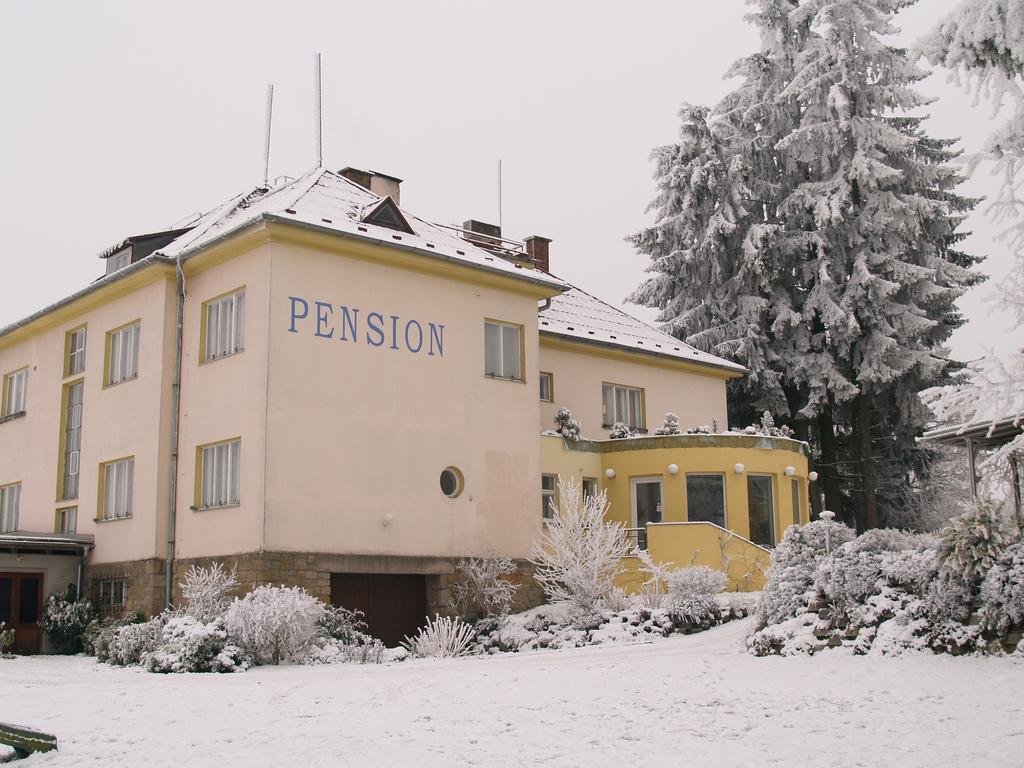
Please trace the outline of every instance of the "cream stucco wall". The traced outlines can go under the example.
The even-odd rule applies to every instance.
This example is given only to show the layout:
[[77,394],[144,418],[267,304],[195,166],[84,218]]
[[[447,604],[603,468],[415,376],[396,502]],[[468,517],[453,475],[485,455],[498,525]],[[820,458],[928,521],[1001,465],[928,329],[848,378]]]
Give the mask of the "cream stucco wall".
[[[264,512],[268,338],[268,302],[271,244],[265,244],[211,266],[199,260],[186,264],[185,280],[186,300],[183,331],[177,506],[176,557],[188,558],[256,552],[264,548]],[[240,505],[223,508],[196,510],[197,447],[236,438],[240,438]],[[241,352],[203,363],[200,340],[204,302],[241,288],[245,289],[245,325],[244,348]]]
[[[537,296],[394,267],[380,262],[288,244],[273,245],[270,320],[266,545],[267,549],[409,556],[483,555],[491,551],[515,557],[526,556],[538,528],[539,446],[537,431]],[[484,376],[484,318],[522,325],[524,330],[525,382],[494,379]],[[403,336],[407,321],[443,326],[443,349],[411,351]],[[439,473],[451,464],[465,476],[465,488],[458,498],[446,498],[439,488]],[[360,310],[356,340],[340,338],[343,321],[339,305]],[[368,314],[381,313],[386,337],[381,347],[367,343]],[[308,317],[292,322],[292,296],[308,302]],[[317,323],[317,301],[323,302],[323,321]],[[412,348],[416,348],[417,332],[412,328]],[[401,337],[392,340],[393,322]]]
[[674,411],[679,417],[680,426],[684,430],[717,420],[722,429],[727,427],[726,381],[723,376],[709,369],[706,373],[694,368],[686,369],[646,355],[625,352],[612,354],[595,345],[574,344],[568,345],[541,335],[540,370],[553,374],[554,402],[540,404],[540,426],[542,430],[554,429],[554,415],[559,408],[567,407],[581,424],[584,437],[602,439],[607,436],[607,428],[603,426],[602,384],[606,382],[644,389],[646,423],[649,434],[662,425],[665,413]]
[[[168,403],[165,377],[168,311],[173,314],[173,274],[154,265],[132,280],[133,290],[96,305],[84,301],[80,310],[55,316],[33,335],[0,339],[0,375],[28,366],[26,416],[0,423],[0,485],[21,481],[19,528],[26,532],[53,533],[57,508],[78,505],[78,533],[97,536],[91,563],[153,557],[159,547],[166,507],[167,450]],[[60,465],[63,387],[68,383],[84,380],[79,495],[75,500],[57,500]],[[134,455],[133,517],[125,519],[97,522],[100,463]],[[112,386],[104,386],[105,338],[108,331],[140,319],[138,378]],[[86,362],[84,373],[64,378],[65,332],[83,325],[87,325]]]

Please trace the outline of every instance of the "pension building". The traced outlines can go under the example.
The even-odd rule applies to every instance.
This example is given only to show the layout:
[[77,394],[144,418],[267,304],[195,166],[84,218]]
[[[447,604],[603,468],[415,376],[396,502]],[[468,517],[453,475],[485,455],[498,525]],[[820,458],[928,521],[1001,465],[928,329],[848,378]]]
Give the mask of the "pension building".
[[[521,563],[519,599],[525,604],[540,599],[525,560],[558,493],[556,478],[574,476],[588,493],[608,491],[611,518],[620,521],[658,560],[726,566],[736,588],[758,586],[758,568],[786,525],[805,516],[807,465],[803,443],[756,435],[654,435],[669,410],[684,428],[726,421],[726,382],[744,369],[666,336],[553,275],[546,238],[507,241],[496,228],[475,221],[453,229],[418,219],[400,207],[400,181],[382,174],[318,169],[274,189],[254,188],[179,229],[128,237],[102,254],[105,275],[79,292],[0,331],[0,619],[14,626],[20,651],[44,648],[36,622],[44,596],[74,583],[106,613],[161,610],[189,565],[221,561],[237,569],[242,583],[298,583],[325,600],[365,610],[372,631],[393,643],[431,612],[444,610],[458,557],[503,554]],[[553,432],[555,412],[569,407],[590,440],[570,441]],[[610,441],[606,430],[619,421],[640,436]],[[634,567],[623,575],[624,587],[637,583]]]

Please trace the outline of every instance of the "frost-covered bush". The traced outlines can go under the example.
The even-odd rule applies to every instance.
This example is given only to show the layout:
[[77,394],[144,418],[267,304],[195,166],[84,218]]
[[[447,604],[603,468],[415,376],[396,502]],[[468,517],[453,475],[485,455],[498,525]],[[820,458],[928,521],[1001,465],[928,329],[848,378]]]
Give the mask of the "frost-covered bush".
[[564,438],[573,442],[578,442],[581,438],[581,425],[579,421],[573,418],[569,409],[565,408],[560,408],[557,412],[554,419],[557,426],[557,430]]
[[516,565],[510,558],[493,556],[486,558],[463,558],[456,565],[457,579],[452,585],[450,607],[460,616],[466,619],[475,619],[505,615],[511,610],[516,590],[516,586],[504,578],[516,572]]
[[208,672],[227,672],[242,671],[248,667],[248,660],[245,651],[239,647],[228,643],[223,620],[219,618],[209,623],[205,623],[189,615],[171,617],[162,628],[162,643],[157,649],[146,655],[145,662],[147,671],[159,673]]
[[790,526],[785,532],[782,540],[772,554],[772,563],[767,573],[767,581],[758,610],[757,629],[780,622],[796,615],[814,591],[814,577],[817,566],[826,554],[826,532],[829,537],[833,550],[854,539],[854,532],[846,526],[832,521],[817,520],[801,526]]
[[615,422],[609,430],[609,439],[623,439],[631,437],[633,433],[628,426],[621,422]]
[[1005,635],[1010,629],[1024,625],[1024,541],[1019,541],[1005,549],[985,577],[981,586],[980,595],[982,603],[981,616],[982,622],[987,630],[999,636]]
[[940,543],[940,577],[946,580],[960,580],[973,590],[978,586],[989,570],[995,563],[1008,542],[1006,529],[995,508],[989,503],[982,501],[976,503],[968,512],[953,518],[939,533]]
[[425,625],[412,637],[406,637],[403,644],[412,655],[419,657],[449,658],[465,655],[468,651],[474,636],[473,627],[457,617],[442,617],[438,615],[433,620],[427,617]]
[[237,590],[239,583],[233,570],[228,572],[221,563],[215,563],[209,567],[198,567],[194,565],[190,567],[184,579],[179,585],[181,589],[184,603],[184,612],[204,623],[208,623],[223,615],[231,602],[231,595]]
[[358,609],[350,610],[340,606],[331,606],[325,605],[321,616],[317,623],[318,634],[325,638],[329,638],[343,644],[351,644],[359,642],[365,638],[364,630],[367,626],[364,620],[364,613]]
[[261,585],[240,599],[236,599],[225,612],[225,625],[230,637],[252,653],[256,663],[279,664],[282,660],[299,659],[317,635],[318,625],[325,611],[325,605],[300,587],[292,587]]
[[751,425],[741,430],[741,434],[791,438],[794,432],[787,426],[777,427],[773,418],[769,411],[764,411],[760,420],[757,424]]
[[881,573],[890,585],[901,588],[913,594],[924,595],[937,576],[939,564],[937,548],[931,546],[922,549],[891,552],[883,552],[881,559]]
[[601,609],[619,612],[626,610],[629,604],[629,598],[623,589],[619,587],[614,587],[601,601]]
[[931,543],[931,538],[923,539],[914,534],[892,529],[874,529],[840,546],[818,564],[815,573],[815,583],[820,593],[841,608],[853,606],[878,591],[888,580],[883,566],[888,555],[922,552],[922,546]]
[[131,624],[138,624],[145,621],[145,617],[138,611],[133,611],[120,618],[108,618],[101,621],[97,619],[91,622],[82,634],[83,650],[86,655],[95,656],[98,661],[104,662],[109,661],[110,647],[121,627]]
[[83,649],[83,635],[86,629],[95,618],[96,613],[90,600],[77,598],[77,588],[70,583],[65,590],[49,595],[44,603],[40,624],[55,652],[59,654],[75,654]]
[[609,504],[605,490],[597,496],[584,496],[578,481],[574,479],[566,483],[559,482],[559,507],[548,521],[529,558],[535,569],[534,576],[552,602],[569,602],[584,613],[593,612],[601,599],[611,591],[622,560],[630,552],[630,545],[622,525],[604,520]]
[[678,417],[676,413],[669,412],[665,414],[663,426],[655,430],[655,435],[677,435],[681,434]]
[[112,632],[108,644],[106,661],[113,665],[126,666],[143,664],[148,654],[158,649],[164,642],[163,631],[166,624],[173,617],[172,613],[164,612],[144,622],[122,625]]
[[724,572],[700,565],[672,568],[672,564],[655,564],[648,552],[639,551],[640,568],[651,576],[645,586],[660,592],[663,584],[665,592],[664,601],[657,606],[665,608],[675,621],[687,624],[710,625],[718,620],[720,613],[715,596],[725,590],[728,578]]

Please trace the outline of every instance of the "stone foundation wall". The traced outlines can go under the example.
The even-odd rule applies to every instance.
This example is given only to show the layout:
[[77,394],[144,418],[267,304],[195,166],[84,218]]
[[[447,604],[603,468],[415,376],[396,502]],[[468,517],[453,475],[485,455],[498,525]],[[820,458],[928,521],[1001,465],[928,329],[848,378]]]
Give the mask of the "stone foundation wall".
[[[299,586],[326,603],[331,603],[331,573],[391,573],[426,574],[427,608],[429,614],[450,615],[451,586],[458,578],[455,567],[457,559],[426,557],[404,557],[278,552],[264,552],[219,557],[176,560],[174,564],[172,601],[176,606],[182,602],[180,584],[191,566],[208,567],[217,561],[229,570],[234,570],[240,583],[239,596],[262,584]],[[125,578],[128,584],[126,604],[122,609],[104,612],[110,616],[138,610],[148,616],[163,610],[165,581],[164,560],[152,559],[99,565],[87,565],[85,570],[86,594],[95,604],[99,604],[99,582],[104,579]],[[533,567],[526,561],[516,561],[517,570],[509,579],[517,586],[513,611],[522,611],[545,602],[543,591],[533,577]]]
[[[100,608],[103,616],[117,617],[136,610],[148,616],[161,611],[164,606],[165,578],[164,559],[153,559],[91,565],[87,564],[84,570],[84,595]],[[100,606],[100,582],[104,580],[125,578],[127,587],[124,606],[105,609]]]

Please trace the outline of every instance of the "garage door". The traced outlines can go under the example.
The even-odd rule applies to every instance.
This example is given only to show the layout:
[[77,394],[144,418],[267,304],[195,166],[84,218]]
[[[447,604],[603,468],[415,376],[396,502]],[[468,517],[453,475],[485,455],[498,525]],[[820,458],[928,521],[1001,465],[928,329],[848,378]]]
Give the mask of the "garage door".
[[425,623],[426,611],[426,576],[413,574],[368,574],[334,573],[331,577],[331,601],[333,605],[363,611],[368,632],[382,641],[389,647],[398,646],[405,637],[413,634]]

